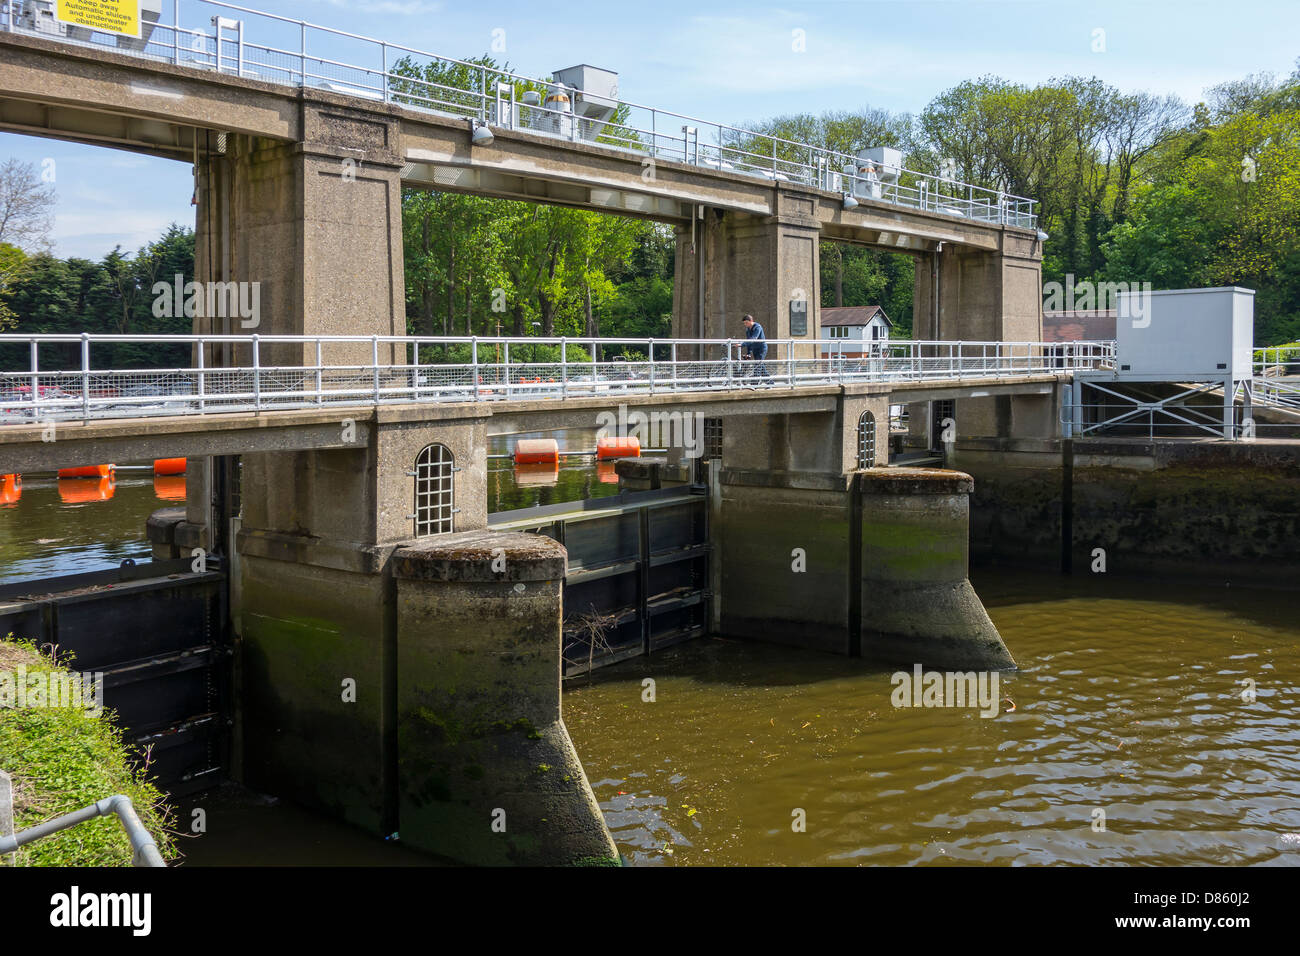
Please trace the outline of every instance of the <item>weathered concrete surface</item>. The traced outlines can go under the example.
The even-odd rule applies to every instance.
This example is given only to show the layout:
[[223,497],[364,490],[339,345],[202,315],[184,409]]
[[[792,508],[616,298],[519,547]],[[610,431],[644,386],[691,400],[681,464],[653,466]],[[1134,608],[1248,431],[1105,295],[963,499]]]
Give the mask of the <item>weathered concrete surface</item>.
[[[1247,584],[1294,585],[1300,554],[1300,443],[1261,439],[1254,442],[1075,440],[1071,551],[1075,574],[1092,574],[1095,548],[1105,550],[1106,574],[1166,574]],[[977,563],[1058,567],[1061,553],[1062,449],[1060,442],[970,440],[960,446],[962,466],[978,478],[971,504],[971,547]]]
[[[994,251],[944,247],[943,251],[918,258],[914,288],[914,334],[917,339],[1041,342],[1041,247],[1031,232],[1007,230],[1001,234],[998,248]],[[934,302],[936,268],[938,277],[939,308],[936,322]]]
[[[846,654],[858,653],[883,662],[945,667],[1007,668],[1016,666],[968,580],[968,499],[972,482],[968,474],[926,469],[878,468],[842,475],[722,469],[719,506],[712,527],[713,548],[720,565],[718,630],[723,634]],[[860,513],[861,533],[856,538],[853,523]],[[852,499],[859,494],[860,512]]]
[[389,689],[395,670],[395,631],[389,581],[383,573],[359,573],[272,557],[255,546],[257,535],[241,534],[242,606],[234,609],[240,649],[238,685],[242,708],[241,755],[246,784],[318,809],[377,834],[392,832],[396,824],[391,788],[394,761]]
[[398,636],[398,788],[402,841],[461,862],[480,864],[616,863],[618,856],[562,719],[560,702],[561,590],[567,555],[560,544],[538,535],[483,531],[439,536],[394,552]]
[[[742,316],[751,313],[770,339],[819,338],[820,291],[818,197],[815,192],[783,187],[776,190],[776,215],[761,217],[732,213],[724,215],[708,214],[696,223],[695,231],[678,227],[674,290],[674,336],[678,338],[745,338]],[[792,324],[792,309],[800,310],[805,326],[796,336]],[[794,347],[795,357],[815,358],[814,346]],[[769,354],[774,364],[777,356],[774,349]]]
[[862,655],[882,660],[952,669],[1003,669],[1017,666],[968,580],[969,534],[969,497],[975,482],[965,473],[935,469],[907,468],[866,469],[857,476],[862,512]]
[[146,536],[151,546],[151,560],[173,560],[182,556],[176,540],[176,531],[178,526],[186,521],[186,507],[177,507],[157,510],[150,515],[146,522]]
[[844,654],[850,654],[850,594],[854,586],[851,578],[848,476],[745,471],[727,467],[721,473],[721,513],[711,527],[715,559],[720,565],[720,633]]

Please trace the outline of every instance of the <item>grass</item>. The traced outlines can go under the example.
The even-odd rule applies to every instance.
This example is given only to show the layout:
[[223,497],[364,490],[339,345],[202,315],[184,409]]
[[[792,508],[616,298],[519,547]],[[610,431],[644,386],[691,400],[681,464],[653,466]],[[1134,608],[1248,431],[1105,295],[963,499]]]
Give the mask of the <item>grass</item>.
[[[0,765],[13,779],[15,827],[18,831],[117,794],[128,795],[166,860],[178,855],[168,829],[172,817],[159,790],[146,780],[146,774],[132,762],[110,709],[95,718],[77,708],[20,708],[0,706]],[[13,862],[20,866],[130,866],[132,853],[129,841],[115,816],[98,818],[30,844],[16,853]],[[67,671],[31,644],[11,639],[0,641],[0,670],[14,673],[19,665],[25,665],[27,673]]]

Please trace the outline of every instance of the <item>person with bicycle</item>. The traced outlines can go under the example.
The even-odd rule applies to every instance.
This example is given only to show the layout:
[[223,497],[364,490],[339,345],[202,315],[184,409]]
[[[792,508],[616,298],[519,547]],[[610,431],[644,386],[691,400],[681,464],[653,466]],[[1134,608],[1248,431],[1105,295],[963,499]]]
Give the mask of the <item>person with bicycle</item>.
[[[742,320],[746,333],[746,340],[741,347],[743,360],[754,361],[756,365],[752,381],[771,384],[770,376],[763,362],[767,355],[768,348],[765,338],[763,327],[755,321],[752,315],[746,314]],[[749,383],[750,376],[742,374],[742,381],[746,382],[747,387],[757,387]]]

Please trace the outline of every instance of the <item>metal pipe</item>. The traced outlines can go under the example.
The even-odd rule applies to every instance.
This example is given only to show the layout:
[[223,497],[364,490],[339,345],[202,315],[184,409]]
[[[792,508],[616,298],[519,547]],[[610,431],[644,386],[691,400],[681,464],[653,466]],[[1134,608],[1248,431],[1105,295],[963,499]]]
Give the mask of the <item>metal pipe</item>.
[[18,849],[35,841],[102,816],[116,815],[131,843],[133,852],[132,865],[138,867],[166,867],[153,837],[141,822],[130,799],[124,795],[115,795],[83,808],[34,826],[10,836],[0,836],[0,857],[14,852]]

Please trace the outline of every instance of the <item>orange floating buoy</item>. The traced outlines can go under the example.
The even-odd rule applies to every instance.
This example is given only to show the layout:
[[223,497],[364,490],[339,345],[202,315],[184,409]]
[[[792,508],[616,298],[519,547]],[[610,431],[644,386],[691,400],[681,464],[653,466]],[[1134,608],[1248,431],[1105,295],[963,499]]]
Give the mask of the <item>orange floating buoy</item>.
[[596,452],[598,459],[604,459],[626,457],[640,457],[640,446],[639,439],[635,437],[607,437],[598,439]]
[[15,505],[21,497],[22,491],[21,475],[15,474],[0,475],[0,505]]
[[186,479],[184,475],[156,475],[154,481],[155,497],[165,501],[185,501],[187,496],[186,487]]
[[58,482],[58,489],[61,500],[66,504],[87,503],[110,500],[115,494],[115,479],[111,474],[94,481],[61,478]]
[[619,484],[619,479],[616,470],[616,464],[612,461],[598,461],[596,467],[598,482],[604,484]]
[[515,464],[558,463],[559,454],[557,441],[553,439],[521,439],[516,442],[514,456]]
[[558,482],[559,468],[558,461],[547,463],[517,464],[514,470],[514,480],[517,488],[554,486]]
[[161,476],[173,476],[185,474],[187,467],[187,458],[167,458],[155,460],[154,465],[154,474]]
[[115,464],[107,464],[103,465],[88,466],[60,469],[58,473],[58,479],[90,478],[101,479],[111,477],[115,474]]

